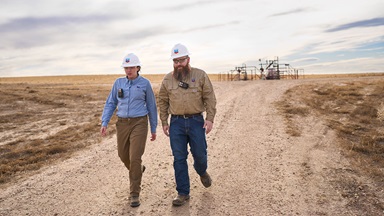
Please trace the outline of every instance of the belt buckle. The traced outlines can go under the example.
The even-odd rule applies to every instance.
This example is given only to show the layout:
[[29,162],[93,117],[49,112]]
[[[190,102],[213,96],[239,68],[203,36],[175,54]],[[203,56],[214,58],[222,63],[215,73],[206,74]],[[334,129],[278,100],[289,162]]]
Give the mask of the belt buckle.
[[183,115],[184,120],[185,119],[187,119],[190,118],[185,115]]

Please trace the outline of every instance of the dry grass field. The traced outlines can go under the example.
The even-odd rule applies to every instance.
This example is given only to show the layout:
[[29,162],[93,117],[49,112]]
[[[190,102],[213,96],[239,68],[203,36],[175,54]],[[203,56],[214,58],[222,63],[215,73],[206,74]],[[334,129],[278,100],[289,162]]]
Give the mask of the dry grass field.
[[[100,118],[104,103],[115,79],[122,75],[99,75],[95,76],[65,76],[43,77],[0,78],[0,97],[2,102],[0,106],[1,113],[0,124],[0,184],[5,183],[19,176],[39,169],[45,164],[49,164],[56,160],[61,160],[68,157],[77,150],[100,141],[98,132],[100,128]],[[145,76],[153,82],[153,87],[156,88],[164,76],[160,74]],[[115,129],[111,127],[110,131],[112,135]]]
[[[42,168],[56,164],[72,157],[74,153],[101,142],[99,133],[100,125],[100,118],[105,100],[115,79],[121,75],[99,75],[93,76],[24,77],[20,78],[0,78],[0,188],[6,188],[19,183],[30,176],[37,174]],[[326,77],[313,77],[307,76],[308,81],[299,85],[289,81],[292,86],[273,104],[285,121],[285,132],[294,139],[303,135],[304,127],[301,119],[312,115],[325,122],[326,126],[336,133],[337,138],[334,144],[350,162],[353,166],[352,172],[371,180],[378,193],[373,192],[354,178],[350,177],[347,172],[335,173],[334,187],[339,189],[352,209],[364,208],[367,213],[384,213],[384,169],[384,74],[375,74],[375,76],[350,76],[358,79],[350,80],[347,75],[336,77],[345,79],[341,82],[333,82],[330,76]],[[159,88],[160,83],[164,75],[143,75],[151,80],[156,94]],[[220,75],[210,75],[215,85],[228,84],[228,82],[218,82]],[[114,136],[115,129],[113,124],[109,126],[110,138]],[[289,82],[284,80],[276,81],[260,81],[252,81],[255,85],[259,82]],[[301,164],[304,168],[309,164]]]
[[[299,116],[315,115],[324,120],[327,126],[336,132],[338,138],[335,144],[349,160],[354,167],[354,171],[374,181],[379,190],[382,195],[384,185],[384,79],[380,79],[374,80],[347,81],[340,84],[331,82],[319,84],[309,84],[297,86],[286,91],[283,99],[277,103],[280,110],[284,113],[287,127],[286,129],[287,133],[293,136],[301,136],[301,128]],[[339,173],[340,179],[336,187],[342,188],[343,196],[352,198],[350,204],[360,209],[363,202],[375,202],[376,195],[369,194],[356,179],[351,178],[347,175]],[[383,204],[379,204],[378,208],[384,210]]]
[[102,111],[103,101],[108,93],[110,86],[103,84],[98,85],[96,81],[90,84],[91,80],[83,79],[84,83],[79,83],[77,77],[64,77],[49,78],[39,77],[13,80],[9,79],[2,80],[0,87],[1,102],[0,107],[1,111],[0,128],[1,135],[0,148],[0,183],[5,183],[22,174],[37,170],[41,167],[54,161],[69,157],[72,152],[94,143],[99,142],[99,137],[97,133],[99,126],[100,112]]

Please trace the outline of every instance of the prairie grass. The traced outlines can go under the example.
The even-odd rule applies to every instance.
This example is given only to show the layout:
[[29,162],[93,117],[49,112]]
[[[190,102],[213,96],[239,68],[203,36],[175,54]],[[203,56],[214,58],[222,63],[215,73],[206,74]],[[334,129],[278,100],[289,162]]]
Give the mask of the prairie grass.
[[350,163],[349,167],[339,168],[329,168],[321,174],[328,182],[341,196],[347,203],[347,208],[362,210],[368,215],[376,215],[384,211],[383,193],[384,181],[384,120],[383,116],[384,86],[384,78],[374,80],[370,79],[365,81],[346,82],[316,83],[308,85],[297,86],[287,91],[277,106],[284,116],[287,124],[286,128],[286,132],[293,136],[300,136],[302,129],[300,123],[307,115],[315,116],[323,120],[327,126],[336,132],[337,138],[334,143],[336,147],[347,158]]
[[[29,82],[24,81],[19,83],[0,83],[0,98],[2,102],[0,106],[1,113],[0,120],[0,184],[6,183],[32,172],[36,171],[47,165],[71,156],[71,154],[90,145],[100,142],[100,118],[104,103],[114,79],[110,80],[108,85],[90,84],[75,84],[77,79],[62,81],[55,83],[47,78],[43,83],[42,79]],[[113,123],[109,128],[109,133],[112,134],[116,131]]]
[[287,133],[293,136],[300,136],[301,132],[300,128],[300,124],[296,119],[310,115],[315,115],[324,120],[329,127],[336,131],[340,147],[354,165],[369,178],[374,180],[380,185],[384,186],[384,174],[383,170],[384,164],[384,121],[383,117],[384,83],[384,79],[377,79],[377,80],[336,83],[335,82],[318,84],[300,85],[286,91],[284,98],[277,104],[279,109],[283,112],[287,125]]

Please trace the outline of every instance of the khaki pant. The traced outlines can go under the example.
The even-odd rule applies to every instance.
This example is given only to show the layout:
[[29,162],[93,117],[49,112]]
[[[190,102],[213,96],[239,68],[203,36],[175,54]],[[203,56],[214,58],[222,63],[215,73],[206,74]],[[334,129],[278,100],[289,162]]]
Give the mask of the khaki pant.
[[145,117],[129,118],[130,119],[119,118],[116,123],[117,135],[118,154],[121,160],[129,171],[130,187],[130,195],[139,195],[141,190],[142,168],[142,160],[141,158],[144,153],[148,131],[148,116],[143,116]]

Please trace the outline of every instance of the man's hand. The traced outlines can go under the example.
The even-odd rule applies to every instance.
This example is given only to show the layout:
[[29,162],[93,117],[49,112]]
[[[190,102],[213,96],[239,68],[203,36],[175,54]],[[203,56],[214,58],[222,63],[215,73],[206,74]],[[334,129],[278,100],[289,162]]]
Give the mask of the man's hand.
[[102,126],[100,130],[101,136],[103,136],[103,137],[107,135],[107,127],[106,126]]
[[165,135],[169,137],[169,125],[165,125],[167,126],[163,126],[163,131]]
[[150,141],[152,141],[156,140],[156,133],[151,133],[151,136]]
[[207,134],[211,131],[213,127],[213,123],[210,121],[206,120],[204,123],[203,129],[204,127],[206,130],[206,134]]

